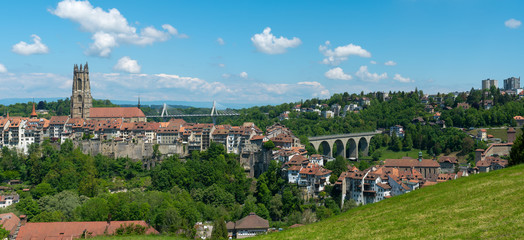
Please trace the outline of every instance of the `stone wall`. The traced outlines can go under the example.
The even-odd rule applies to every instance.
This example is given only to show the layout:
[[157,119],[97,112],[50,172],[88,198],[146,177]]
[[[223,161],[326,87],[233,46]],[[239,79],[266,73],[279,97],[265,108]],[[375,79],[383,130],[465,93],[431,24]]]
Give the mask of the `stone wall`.
[[[74,141],[75,147],[80,147],[83,153],[93,155],[101,154],[113,158],[128,157],[134,160],[140,160],[150,158],[153,156],[153,144],[140,141],[136,143],[114,142],[103,142],[95,140],[86,140],[84,141]],[[159,144],[159,152],[162,154],[162,158],[176,154],[180,156],[187,156],[187,147],[185,147],[181,144]]]

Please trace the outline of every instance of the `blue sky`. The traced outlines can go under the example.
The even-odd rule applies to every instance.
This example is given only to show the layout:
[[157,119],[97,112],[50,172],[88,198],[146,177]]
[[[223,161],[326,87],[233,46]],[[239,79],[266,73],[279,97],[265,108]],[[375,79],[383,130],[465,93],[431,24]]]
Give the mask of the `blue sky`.
[[5,1],[0,11],[0,20],[3,24],[0,42],[0,98],[25,98],[70,97],[73,64],[89,63],[93,97],[98,99],[135,100],[139,94],[144,101],[216,101],[225,103],[273,104],[317,97],[325,98],[334,93],[369,91],[411,90],[417,87],[428,93],[446,92],[480,87],[482,79],[491,78],[501,80],[513,76],[519,77],[524,69],[524,27],[520,25],[524,17],[524,1],[425,1],[402,0],[398,1],[147,1]]

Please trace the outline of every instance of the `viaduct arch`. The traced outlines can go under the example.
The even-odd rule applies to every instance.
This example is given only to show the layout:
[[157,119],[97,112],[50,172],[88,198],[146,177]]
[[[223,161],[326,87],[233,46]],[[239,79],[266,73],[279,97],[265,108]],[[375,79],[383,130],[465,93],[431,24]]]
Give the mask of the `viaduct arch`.
[[371,138],[377,134],[382,133],[379,131],[373,131],[375,132],[352,133],[348,134],[330,135],[311,137],[308,138],[311,145],[317,150],[318,150],[320,146],[323,146],[323,154],[328,156],[333,157],[332,153],[335,145],[337,150],[336,155],[339,156],[343,156],[347,158],[358,158],[358,153],[360,152],[364,155],[368,156],[370,142]]

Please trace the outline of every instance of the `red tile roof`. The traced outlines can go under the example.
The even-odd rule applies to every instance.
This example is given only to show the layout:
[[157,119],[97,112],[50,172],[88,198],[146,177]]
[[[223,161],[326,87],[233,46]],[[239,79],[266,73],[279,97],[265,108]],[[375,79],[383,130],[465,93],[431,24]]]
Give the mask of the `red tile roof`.
[[0,225],[5,229],[11,232],[10,233],[12,236],[15,232],[17,227],[20,222],[20,220],[15,214],[11,213],[7,213],[3,214],[0,214]]
[[146,231],[147,234],[159,234],[154,228],[148,226],[145,221],[112,221],[108,226],[108,223],[104,221],[100,221],[96,222],[50,222],[28,223],[21,227],[16,240],[59,239],[75,239],[80,237],[84,231],[90,232],[92,236],[104,235],[109,234],[114,234],[115,230],[121,226],[133,224],[148,227],[150,227]]
[[386,159],[385,162],[384,166],[389,167],[436,167],[440,167],[440,165],[435,161],[431,159],[423,159],[420,161],[417,159],[409,159],[405,158],[407,159]]
[[237,230],[244,229],[268,229],[269,225],[268,220],[266,220],[260,217],[254,213],[250,213],[249,215],[239,220],[235,223],[235,227]]
[[107,108],[91,108],[90,111],[90,118],[126,118],[141,117],[145,117],[145,114],[137,107],[119,107],[109,108],[105,107]]
[[50,124],[65,124],[69,118],[69,116],[52,116],[50,120]]
[[453,164],[458,163],[457,159],[456,157],[446,156],[441,156],[443,157],[439,157],[438,161],[439,163],[448,162]]

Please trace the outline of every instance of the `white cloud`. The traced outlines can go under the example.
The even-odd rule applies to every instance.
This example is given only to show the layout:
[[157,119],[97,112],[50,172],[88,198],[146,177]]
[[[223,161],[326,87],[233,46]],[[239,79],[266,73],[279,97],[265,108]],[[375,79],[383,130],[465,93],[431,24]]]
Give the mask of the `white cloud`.
[[225,68],[225,64],[221,63],[219,63],[218,66],[223,68],[224,66]]
[[217,41],[219,45],[225,45],[225,41],[220,37],[216,39],[218,40]]
[[414,81],[407,77],[403,77],[399,74],[395,74],[393,79],[403,83],[415,82]]
[[224,73],[223,75],[222,73],[222,78],[227,79],[228,79],[232,76],[230,74]]
[[390,61],[385,62],[384,65],[389,66],[393,66],[397,65],[397,63],[393,61],[390,60]]
[[62,96],[66,97],[70,97],[71,91],[72,79],[61,75],[50,73],[7,73],[5,74],[0,74],[0,92],[2,92],[2,98],[27,98],[34,97],[41,98]]
[[242,72],[238,75],[242,78],[247,79],[248,78],[248,74],[246,72]]
[[377,62],[372,60],[371,59],[370,64],[377,64]]
[[0,62],[0,73],[7,73],[8,72],[6,67],[2,64]]
[[522,22],[513,18],[510,19],[506,21],[505,20],[505,25],[506,27],[514,29],[520,27],[521,23]]
[[127,20],[117,9],[113,8],[105,11],[99,7],[94,7],[87,1],[63,0],[57,6],[55,10],[49,9],[51,13],[61,18],[68,19],[78,23],[83,31],[89,32],[93,34],[91,38],[93,42],[86,51],[87,54],[105,57],[109,56],[113,48],[117,47],[122,44],[143,45],[148,45],[153,43],[166,41],[172,36],[180,38],[187,38],[187,35],[181,34],[172,26],[168,24],[162,24],[163,31],[155,28],[151,26],[141,29],[139,34],[135,27],[130,26]]
[[331,42],[327,41],[326,40],[325,45],[319,45],[319,50],[325,57],[322,62],[322,63],[326,64],[337,65],[341,62],[347,60],[349,56],[353,55],[367,58],[371,57],[371,53],[364,49],[360,46],[352,44],[349,44],[345,46],[341,46],[337,47],[333,50],[328,48]]
[[387,73],[383,73],[379,75],[380,74],[374,73],[370,73],[368,70],[367,66],[361,66],[357,72],[354,74],[362,80],[364,81],[373,82],[377,82],[383,79],[387,78]]
[[134,60],[127,56],[123,56],[125,57],[120,58],[117,63],[113,68],[113,70],[117,71],[121,71],[131,73],[140,73],[141,69],[141,67],[136,60]]
[[295,37],[291,39],[285,38],[281,36],[278,38],[274,36],[271,32],[271,27],[266,27],[261,34],[255,34],[251,39],[251,40],[259,52],[262,52],[268,54],[281,54],[286,52],[287,48],[293,48],[298,46],[302,43],[300,39]]
[[[126,100],[135,101],[139,92],[143,101],[182,101],[199,102],[216,100],[223,103],[228,102],[268,104],[279,104],[283,102],[297,101],[316,97],[325,98],[330,97],[330,91],[319,82],[277,83],[268,83],[248,81],[237,81],[225,84],[219,81],[209,81],[196,77],[162,73],[156,74],[101,73],[91,71],[91,92],[94,99]],[[35,97],[39,98],[70,97],[71,93],[72,77],[50,73],[28,73],[24,74],[12,73],[6,74],[0,74],[0,92],[2,92],[2,98],[26,98]]]
[[352,76],[345,73],[342,71],[344,70],[339,67],[337,67],[329,70],[324,74],[326,78],[330,79],[345,80],[351,80],[352,78]]
[[47,46],[41,42],[41,39],[38,35],[34,34],[30,36],[34,39],[32,44],[25,43],[27,42],[22,41],[12,46],[12,51],[18,54],[24,55],[41,54],[45,54],[49,52],[49,50]]

